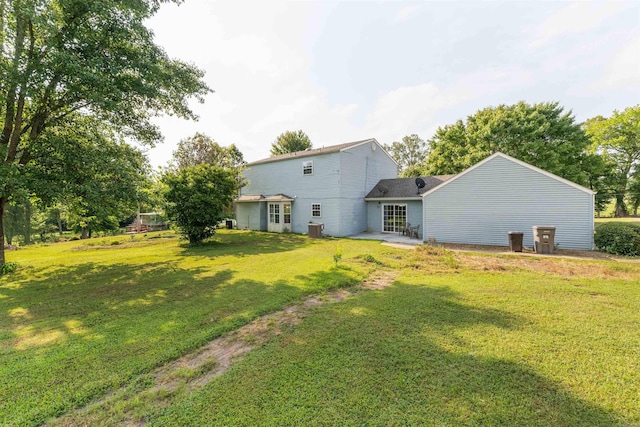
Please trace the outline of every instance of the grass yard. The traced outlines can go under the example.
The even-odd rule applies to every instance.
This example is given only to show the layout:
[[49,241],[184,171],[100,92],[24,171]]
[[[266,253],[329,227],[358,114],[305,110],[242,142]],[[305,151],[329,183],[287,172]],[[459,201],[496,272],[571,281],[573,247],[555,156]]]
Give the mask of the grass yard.
[[[140,375],[262,315],[298,300],[304,295],[353,284],[365,277],[367,267],[335,270],[333,258],[338,243],[330,240],[310,240],[305,237],[244,232],[231,233],[221,232],[215,240],[203,247],[191,248],[181,245],[176,238],[162,238],[162,234],[151,234],[155,239],[120,237],[70,242],[30,248],[8,253],[8,261],[17,262],[22,267],[17,273],[0,279],[0,425],[38,425],[119,387],[138,380]],[[345,258],[367,250],[379,250],[380,246],[369,242],[346,241],[340,242]]]
[[[8,253],[10,259],[23,267],[14,275],[0,278],[0,425],[105,425],[146,423],[150,425],[561,425],[640,425],[640,315],[640,263],[465,253],[425,247],[410,251],[383,246],[376,242],[341,239],[310,240],[302,236],[223,231],[210,244],[194,249],[181,245],[176,238],[111,238],[58,244]],[[288,326],[207,384],[192,390],[183,387],[166,393],[154,389],[150,371],[262,315],[302,300],[307,295],[324,293],[344,286],[353,290],[346,300],[314,306],[299,324]],[[395,275],[393,284],[375,291],[358,288],[361,279],[384,272]],[[73,409],[120,389],[128,400],[80,412]],[[342,249],[342,260],[336,267],[333,256]]]
[[640,217],[624,217],[620,218],[610,217],[604,217],[600,218],[595,218],[594,220],[596,228],[599,224],[600,224],[608,222],[628,222],[633,223],[640,224]]

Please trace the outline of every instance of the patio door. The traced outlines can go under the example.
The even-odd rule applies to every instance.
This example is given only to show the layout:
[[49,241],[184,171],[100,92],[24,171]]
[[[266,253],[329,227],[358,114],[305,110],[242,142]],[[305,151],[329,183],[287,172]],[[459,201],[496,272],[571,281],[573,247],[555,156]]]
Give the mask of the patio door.
[[279,233],[291,231],[291,203],[287,202],[268,203],[268,226],[267,228],[269,232],[277,232]]
[[401,232],[405,228],[406,224],[407,204],[385,204],[383,207],[383,217],[382,232]]

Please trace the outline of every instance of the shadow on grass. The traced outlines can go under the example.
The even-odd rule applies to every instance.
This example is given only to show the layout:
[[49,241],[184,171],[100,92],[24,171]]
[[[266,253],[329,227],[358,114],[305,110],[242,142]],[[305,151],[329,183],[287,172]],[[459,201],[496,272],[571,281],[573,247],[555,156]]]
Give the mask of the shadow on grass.
[[311,292],[319,291],[323,283],[352,282],[350,275],[327,272],[325,280],[322,273],[296,277],[295,285],[279,279],[271,283],[234,279],[234,270],[224,269],[213,272],[204,267],[185,269],[166,263],[147,264],[142,267],[125,264],[102,265],[87,263],[49,272],[46,277],[39,277],[37,271],[26,271],[0,283],[0,377],[8,379],[0,383],[0,413],[11,415],[1,423],[25,425],[38,425],[50,417],[62,414],[133,380],[138,376],[199,347],[217,336],[246,324],[260,315],[277,310]]
[[199,245],[190,245],[186,243],[182,245],[183,249],[182,254],[188,256],[202,256],[215,257],[223,255],[229,255],[242,257],[246,256],[290,251],[319,243],[316,241],[310,240],[306,236],[287,233],[272,233],[249,231],[238,231],[218,233],[211,239]]
[[[364,379],[353,378],[354,383],[362,383],[362,390],[383,390],[377,403],[390,422],[401,419],[409,423],[422,423],[431,424],[443,422],[456,425],[613,425],[620,422],[610,412],[572,394],[554,381],[538,373],[524,363],[514,360],[516,355],[508,348],[504,348],[504,357],[483,357],[481,347],[492,341],[492,334],[500,334],[499,330],[517,329],[524,320],[512,313],[476,306],[460,299],[454,291],[446,287],[414,286],[399,282],[374,297],[367,295],[346,305],[365,301],[363,315],[348,316],[337,335],[348,334],[346,330],[358,330],[363,339],[348,351],[356,356],[353,371],[371,373]],[[342,351],[350,345],[346,342],[341,344]],[[378,346],[371,346],[367,339],[373,340]],[[489,345],[500,345],[501,340]]]
[[615,425],[621,422],[616,415],[567,391],[562,385],[536,372],[525,363],[516,361],[512,351],[505,347],[503,357],[483,357],[479,345],[493,345],[491,336],[483,337],[483,329],[491,329],[493,334],[519,327],[525,319],[511,313],[474,306],[447,287],[416,286],[399,282],[380,291],[363,293],[342,303],[322,307],[315,315],[309,317],[291,334],[252,354],[218,381],[167,409],[153,421],[152,425],[261,425],[267,420],[274,425],[542,425],[564,426],[585,425]]

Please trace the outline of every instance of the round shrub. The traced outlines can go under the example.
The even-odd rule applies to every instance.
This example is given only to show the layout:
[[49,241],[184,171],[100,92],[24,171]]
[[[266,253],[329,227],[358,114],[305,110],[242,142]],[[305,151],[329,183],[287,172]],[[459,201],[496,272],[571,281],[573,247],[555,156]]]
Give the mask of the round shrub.
[[1,267],[0,268],[0,276],[11,273],[15,272],[18,268],[18,264],[14,262],[7,262]]
[[597,247],[601,250],[611,254],[633,256],[640,256],[640,225],[623,222],[609,222],[598,226],[595,231],[594,242]]

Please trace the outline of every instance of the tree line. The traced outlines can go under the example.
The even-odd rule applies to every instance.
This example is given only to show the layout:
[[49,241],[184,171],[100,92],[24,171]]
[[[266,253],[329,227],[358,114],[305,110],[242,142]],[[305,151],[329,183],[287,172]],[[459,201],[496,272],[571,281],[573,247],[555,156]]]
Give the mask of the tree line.
[[[10,246],[19,235],[23,244],[30,244],[34,235],[36,240],[44,242],[69,230],[80,234],[81,239],[92,237],[95,232],[115,232],[135,219],[135,211],[160,211],[174,222],[191,243],[198,243],[214,234],[216,226],[224,219],[232,216],[232,200],[243,183],[241,170],[245,163],[243,154],[234,144],[223,146],[207,135],[200,133],[180,140],[167,166],[157,172],[151,169],[146,158],[141,151],[121,141],[116,142],[116,135],[107,133],[106,128],[98,123],[80,128],[59,128],[58,147],[47,146],[50,154],[40,162],[32,164],[35,172],[31,176],[23,175],[23,179],[29,178],[53,188],[64,185],[65,191],[56,191],[52,197],[47,196],[48,192],[34,191],[15,196],[6,204],[4,220],[5,240]],[[272,156],[312,148],[309,137],[301,130],[283,132],[272,144]]]
[[595,202],[596,215],[602,213],[611,202],[615,203],[614,214],[618,217],[630,214],[637,215],[640,202],[640,105],[629,107],[621,111],[614,111],[610,117],[597,116],[582,123],[577,123],[571,112],[567,111],[556,102],[531,104],[520,102],[516,104],[484,108],[462,120],[438,128],[427,142],[415,134],[406,136],[401,140],[385,146],[390,155],[398,162],[403,177],[456,174],[498,151],[519,159],[596,191]]

